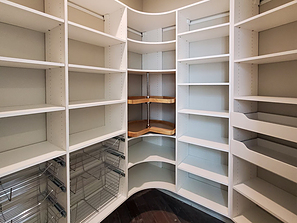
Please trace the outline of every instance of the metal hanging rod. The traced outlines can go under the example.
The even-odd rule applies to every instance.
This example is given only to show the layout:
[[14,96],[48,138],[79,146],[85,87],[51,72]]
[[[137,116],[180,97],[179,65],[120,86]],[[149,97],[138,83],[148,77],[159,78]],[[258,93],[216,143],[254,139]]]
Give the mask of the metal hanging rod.
[[140,36],[143,37],[143,33],[136,30],[132,28],[128,27],[127,30],[130,32]]
[[190,25],[198,24],[201,23],[216,19],[225,17],[230,15],[230,13],[228,12],[224,12],[226,13],[223,13],[211,16],[198,19],[194,20],[187,20],[187,23]]
[[104,20],[104,16],[96,13],[92,11],[87,9],[75,4],[76,3],[70,2],[68,2],[68,6],[69,6],[84,12],[90,15],[100,19],[103,20]]
[[172,30],[175,30],[176,28],[176,26],[174,25],[172,26],[166,27],[161,30],[164,32]]

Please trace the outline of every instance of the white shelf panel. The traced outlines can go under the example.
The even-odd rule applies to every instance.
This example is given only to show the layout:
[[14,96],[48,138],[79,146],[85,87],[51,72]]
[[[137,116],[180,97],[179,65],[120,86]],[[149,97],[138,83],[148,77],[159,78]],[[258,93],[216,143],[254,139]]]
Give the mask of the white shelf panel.
[[[297,132],[297,128],[280,124],[272,123],[265,121],[251,119],[249,118],[244,114],[236,112],[232,112],[231,115],[231,126],[255,132],[272,136],[278,138],[290,141],[295,142],[297,143],[297,137],[296,139]],[[268,114],[267,118],[272,118],[276,121],[283,118],[288,118],[291,120],[288,120],[290,123],[292,118],[284,116],[281,116]],[[265,118],[265,114],[264,112],[264,116]]]
[[164,168],[160,168],[154,165],[148,163],[144,163],[134,166],[133,168],[129,169],[129,190],[128,195],[129,197],[138,192],[139,191],[152,188],[156,188],[168,190],[172,192],[175,192],[175,174],[174,172]]
[[178,86],[229,86],[229,83],[178,83]]
[[74,109],[83,108],[99,106],[109,105],[116,104],[124,103],[127,101],[124,99],[122,100],[92,100],[78,101],[74,101],[69,103],[69,109]]
[[228,185],[228,166],[220,164],[213,163],[201,158],[196,157],[192,156],[188,156],[178,165],[178,169],[182,170],[189,173],[217,182],[224,185]]
[[261,64],[272,63],[290,61],[297,60],[297,50],[290,50],[292,51],[287,51],[283,52],[275,53],[264,55],[251,57],[247,58],[239,59],[235,60],[236,63],[240,63],[257,64]]
[[69,71],[76,72],[96,73],[106,74],[111,73],[120,73],[127,72],[124,70],[114,69],[99,67],[89,66],[81,65],[69,64],[68,67],[69,67]]
[[56,17],[36,10],[5,0],[0,0],[0,21],[4,23],[10,24],[21,27],[41,32],[47,32],[47,31],[52,29],[64,23],[64,20]]
[[165,146],[161,146],[151,143],[143,141],[140,142],[129,147],[129,157],[128,168],[130,168],[135,165],[146,162],[153,162],[151,161],[164,162],[169,163],[175,165],[175,155],[174,148],[169,147]]
[[[253,139],[255,140],[250,140],[246,142],[246,144],[233,140],[231,140],[231,147],[235,149],[231,152],[236,156],[248,161],[249,162],[261,167],[292,181],[297,183],[297,167],[292,164],[296,164],[297,154],[295,149],[265,140],[261,139]],[[247,143],[251,145],[248,148],[246,145]],[[279,159],[273,158],[278,157]],[[286,162],[282,162],[282,160]]]
[[182,109],[178,111],[178,113],[183,114],[198,115],[205,116],[216,117],[225,118],[229,118],[229,112],[227,111],[212,111],[200,110],[186,109]]
[[26,146],[0,153],[0,177],[10,174],[35,165],[46,161],[66,154],[66,152],[60,148],[48,142],[40,142],[42,143],[31,144],[33,145]]
[[158,134],[152,133],[148,133],[137,137],[128,138],[128,141],[139,138],[150,137],[162,137],[173,138],[174,140],[175,136],[176,135],[168,135]]
[[196,138],[187,136],[182,136],[178,138],[178,141],[195,145],[200,146],[217,150],[227,152],[229,151],[228,139],[226,138],[220,138],[215,141],[217,142],[208,140],[200,139]]
[[273,9],[252,17],[240,22],[234,25],[237,27],[251,30],[258,31],[258,32],[276,27],[296,21],[297,21],[297,1],[295,0],[293,1],[288,3],[280,6]]
[[223,24],[222,24],[205,28],[191,31],[185,32],[178,35],[180,37],[185,40],[189,42],[194,42],[198,41],[205,40],[209,39],[222,37],[229,36],[229,29],[230,23],[225,23]]
[[252,101],[265,102],[276,103],[289,104],[293,104],[297,105],[297,98],[279,97],[261,96],[237,96],[233,98],[236,100]]
[[23,68],[42,69],[57,68],[66,66],[62,63],[51,62],[32,60],[16,58],[4,57],[0,56],[0,66],[13,67]]
[[265,181],[258,178],[255,178],[240,184],[234,186],[235,190],[261,207],[265,210],[281,220],[281,221],[288,222],[292,223],[296,221],[297,217],[297,213],[296,204],[297,197],[284,191],[273,185],[268,183]]
[[211,56],[200,57],[192,58],[180,59],[177,61],[183,63],[188,64],[196,64],[213,63],[225,62],[229,61],[229,54],[225,54],[221,55],[217,55]]
[[148,70],[132,69],[128,69],[128,73],[131,74],[139,74],[143,75],[148,73],[153,74],[174,74],[176,73],[176,69],[160,70]]
[[244,212],[240,215],[233,218],[233,221],[236,223],[262,223],[266,222],[273,223],[281,223],[281,221],[280,221],[269,214],[260,208],[256,207]]
[[114,137],[123,134],[127,133],[126,132],[125,130],[111,130],[106,127],[100,127],[102,128],[98,128],[85,131],[69,135],[69,143],[70,147],[69,148],[70,152],[73,152],[78,150],[95,144]]
[[175,25],[176,21],[176,18],[175,11],[172,11],[160,13],[150,13],[142,12],[135,10],[131,8],[128,8],[128,27],[129,27],[140,32],[150,31],[155,29],[169,27]]
[[108,4],[106,4],[106,0],[95,0],[97,1],[91,0],[83,0],[85,1],[79,0],[70,0],[68,1],[74,3],[77,5],[87,9],[100,15],[103,15],[114,12],[124,7],[123,5],[114,0],[113,1],[109,1]]
[[222,190],[218,188],[212,186],[199,181],[188,178],[183,184],[181,188],[178,190],[178,194],[192,201],[212,210],[225,216],[228,216],[228,209],[227,205],[228,201],[228,195],[227,191]]
[[105,47],[118,44],[125,43],[126,41],[105,33],[103,32],[98,31],[94,29],[68,21],[69,38],[71,39],[87,43],[98,46]]
[[146,42],[129,39],[128,40],[128,51],[133,52],[140,54],[143,54],[157,52],[168,51],[175,50],[176,41],[175,40],[164,42]]
[[229,0],[210,0],[212,1],[207,0],[203,0],[201,1],[182,8],[179,11],[185,16],[189,19],[192,20],[198,19],[209,16],[218,14],[229,11]]
[[66,110],[64,109],[66,108],[61,106],[57,106],[46,104],[41,104],[39,105],[28,105],[20,106],[4,107],[0,107],[0,118],[3,118],[17,116],[34,114],[51,112],[60,111]]

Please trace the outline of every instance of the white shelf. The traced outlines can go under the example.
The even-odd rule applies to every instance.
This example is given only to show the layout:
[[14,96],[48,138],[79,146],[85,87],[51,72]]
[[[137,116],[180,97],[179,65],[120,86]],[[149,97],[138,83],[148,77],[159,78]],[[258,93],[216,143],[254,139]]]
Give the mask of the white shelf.
[[47,32],[47,31],[52,29],[64,23],[64,20],[56,17],[36,10],[5,0],[0,0],[0,21],[3,23],[11,24],[17,26],[41,32]]
[[215,141],[213,141],[201,139],[196,138],[187,136],[182,136],[178,138],[178,141],[195,145],[200,146],[217,150],[227,152],[229,151],[228,139],[226,138],[218,138],[215,143]]
[[129,177],[129,190],[128,195],[129,197],[138,192],[139,191],[152,188],[156,188],[168,190],[172,192],[175,192],[175,174],[174,172],[164,168],[160,168],[154,165],[147,163],[142,163],[131,168],[128,175]]
[[254,208],[252,208],[247,211],[244,212],[238,216],[237,216],[232,220],[236,223],[265,223],[263,222],[272,223],[281,223],[281,221],[280,221],[269,214],[260,208],[256,207]]
[[183,63],[188,64],[196,64],[213,63],[225,62],[229,61],[229,54],[225,54],[221,55],[207,56],[202,57],[190,58],[182,59],[180,59],[177,61]]
[[[297,137],[296,139],[297,132],[297,128],[280,124],[272,123],[268,121],[264,121],[252,119],[249,118],[244,114],[236,112],[232,112],[231,115],[231,126],[255,132],[268,135],[290,141],[295,142],[297,142]],[[271,120],[278,120],[282,121],[282,119],[286,119],[286,121],[290,123],[295,123],[291,121],[293,120],[292,119],[296,120],[293,118],[284,116],[274,115],[263,113],[264,118]]]
[[128,141],[139,138],[152,137],[165,137],[174,139],[175,137],[175,135],[168,135],[158,134],[152,133],[148,133],[144,135],[141,135],[137,137],[128,138]]
[[185,40],[189,42],[194,42],[209,39],[222,37],[229,36],[229,29],[230,23],[225,23],[223,24],[222,24],[205,28],[191,31],[185,32],[178,35],[180,37]]
[[277,103],[288,104],[292,104],[297,105],[297,98],[279,97],[261,96],[237,96],[233,98],[236,100],[252,101],[263,102]]
[[228,209],[227,205],[228,201],[228,195],[227,191],[225,191],[205,183],[189,178],[185,181],[184,180],[182,187],[178,190],[178,194],[192,201],[212,210],[216,212],[225,216],[228,216]]
[[20,106],[4,107],[0,107],[0,118],[3,118],[17,116],[34,114],[45,113],[50,112],[61,111],[65,110],[65,107],[60,106],[56,106],[47,104],[42,104],[40,105],[28,105]]
[[273,185],[268,183],[265,181],[258,178],[255,178],[240,184],[234,186],[234,189],[238,192],[252,201],[265,210],[281,220],[281,221],[288,222],[292,223],[296,221],[297,217],[297,213],[296,204],[297,197],[284,191]]
[[296,21],[297,21],[297,1],[295,0],[288,3],[272,9],[263,13],[260,14],[247,19],[236,24],[234,25],[237,27],[251,30],[258,31],[258,32],[276,27]]
[[70,152],[73,152],[78,150],[95,144],[114,137],[123,134],[127,133],[126,132],[125,130],[113,130],[109,129],[106,127],[100,127],[102,128],[98,128],[85,131],[69,135],[69,148]]
[[229,83],[178,83],[178,86],[229,86]]
[[157,52],[168,51],[175,50],[176,41],[175,40],[163,42],[146,42],[129,39],[128,40],[128,51],[140,54],[143,54]]
[[66,66],[62,63],[51,62],[32,60],[16,58],[4,57],[0,56],[0,66],[13,67],[23,68],[42,69],[46,69],[63,67]]
[[297,166],[296,162],[297,158],[296,150],[293,148],[285,146],[265,140],[261,139],[255,139],[247,141],[244,143],[233,140],[231,140],[231,147],[235,148],[232,153],[237,156],[247,161],[270,171],[292,181],[297,183]]
[[135,165],[146,162],[150,162],[154,161],[161,162],[169,163],[175,165],[175,155],[174,148],[169,147],[165,146],[161,146],[151,143],[143,141],[140,142],[135,144],[130,147],[129,148],[129,157],[128,168],[130,168]]
[[128,27],[130,27],[135,30],[142,32],[154,30],[160,28],[169,27],[175,25],[176,19],[175,11],[172,11],[160,13],[150,13],[142,12],[135,10],[131,8],[128,8]]
[[124,70],[115,69],[99,67],[89,66],[81,65],[69,64],[68,67],[69,67],[69,71],[76,72],[94,73],[108,74],[109,73],[120,73],[127,72]]
[[192,156],[188,156],[178,165],[178,169],[182,170],[189,173],[217,182],[224,185],[228,185],[228,166],[221,164],[219,164],[213,163],[204,159]]
[[87,43],[98,46],[105,47],[118,44],[125,43],[126,41],[105,33],[103,32],[98,31],[94,29],[68,21],[69,38],[71,39]]
[[234,62],[239,63],[257,64],[261,64],[272,63],[290,61],[297,60],[297,50],[290,50],[292,51],[287,51],[283,52],[275,53],[264,55],[251,57],[240,59],[235,60]]
[[60,148],[48,142],[42,142],[22,147],[4,152],[0,153],[0,177],[10,174],[35,165],[46,161],[66,154],[66,152]]
[[229,112],[227,111],[210,111],[200,110],[186,109],[182,109],[178,111],[178,113],[183,114],[197,115],[206,116],[214,117],[225,118],[229,118]]
[[128,69],[128,73],[131,74],[139,74],[143,75],[148,73],[153,74],[174,74],[176,73],[176,69],[160,70],[148,70],[132,69]]
[[74,109],[83,108],[99,106],[109,105],[116,104],[125,103],[126,101],[125,99],[121,100],[108,100],[102,99],[104,100],[92,100],[78,101],[74,101],[69,103],[69,109]]

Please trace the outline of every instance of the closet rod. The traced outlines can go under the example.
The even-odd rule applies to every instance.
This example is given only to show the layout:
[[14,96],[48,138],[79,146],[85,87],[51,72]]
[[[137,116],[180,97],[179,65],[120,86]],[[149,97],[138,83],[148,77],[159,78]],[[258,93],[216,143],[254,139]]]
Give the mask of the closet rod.
[[224,12],[226,13],[223,13],[211,16],[198,19],[194,20],[187,20],[187,23],[190,25],[198,24],[201,23],[216,19],[221,18],[228,16],[229,16],[230,13],[228,12]]
[[75,4],[76,3],[68,2],[68,6],[72,7],[73,8],[77,9],[86,13],[90,15],[100,19],[103,20],[104,20],[104,16],[96,13],[80,6]]

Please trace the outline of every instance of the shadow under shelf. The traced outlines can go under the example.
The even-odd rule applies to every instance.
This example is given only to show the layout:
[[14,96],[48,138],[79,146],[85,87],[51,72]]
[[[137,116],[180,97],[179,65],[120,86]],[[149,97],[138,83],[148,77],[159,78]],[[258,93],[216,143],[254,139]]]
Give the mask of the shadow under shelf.
[[148,121],[146,120],[139,120],[135,121],[130,121],[128,124],[128,136],[131,137],[137,137],[144,134],[149,133],[149,132],[162,134],[167,135],[171,135],[175,134],[175,124],[174,124],[170,122],[159,120],[150,120],[150,124],[148,127]]

